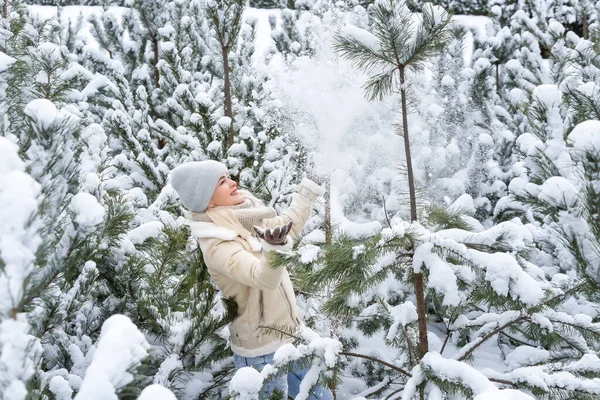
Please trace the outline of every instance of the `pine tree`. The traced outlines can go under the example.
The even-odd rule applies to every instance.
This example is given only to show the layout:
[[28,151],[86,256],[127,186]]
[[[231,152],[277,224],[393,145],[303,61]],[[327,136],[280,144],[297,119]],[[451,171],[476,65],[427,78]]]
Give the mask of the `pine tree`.
[[[410,201],[410,221],[417,221],[417,206],[408,128],[408,79],[406,72],[417,71],[429,62],[432,56],[436,54],[446,41],[445,32],[449,19],[447,14],[431,6],[423,8],[422,20],[420,25],[413,29],[413,17],[402,3],[379,2],[374,9],[373,27],[379,40],[374,37],[366,43],[355,37],[340,35],[336,37],[335,48],[342,56],[352,61],[367,72],[378,71],[365,83],[365,94],[370,99],[381,98],[389,94],[400,93],[402,124],[398,132],[404,139]],[[421,358],[428,350],[425,316],[426,311],[423,294],[423,282],[420,274],[416,273],[414,278],[419,316],[419,349]],[[384,72],[378,72],[379,67]]]
[[261,64],[256,65],[253,60],[255,50],[254,41],[256,34],[256,21],[247,21],[242,26],[238,43],[238,51],[233,59],[232,82],[234,101],[233,111],[236,124],[239,128],[238,143],[228,149],[229,161],[233,157],[237,158],[237,165],[230,164],[241,185],[260,197],[266,202],[275,206],[287,200],[284,195],[286,188],[298,180],[305,154],[302,144],[289,133],[283,120],[289,119],[288,113],[277,100],[275,91],[267,87],[271,82],[266,70]]
[[[119,23],[118,17],[114,10],[104,7],[104,12],[98,16],[94,14],[88,18],[92,26],[91,33],[98,43],[101,51],[91,52],[85,59],[85,66],[94,72],[103,72],[104,66],[116,60],[121,62],[122,73],[130,86],[136,89],[140,86],[144,86],[146,93],[151,94],[158,83],[159,78],[156,68],[160,55],[158,29],[166,22],[161,13],[165,7],[166,1],[154,1],[150,6],[141,2],[129,2],[121,17],[122,21]],[[152,116],[155,117],[154,110]]]
[[280,6],[280,2],[277,0],[253,0],[248,4],[252,7],[269,9],[272,8],[277,8]]
[[322,45],[320,41],[323,31],[327,31],[331,26],[335,26],[341,22],[350,19],[358,26],[364,28],[368,19],[366,9],[368,4],[360,3],[356,5],[346,2],[334,2],[330,0],[316,2],[312,4],[301,2],[282,5],[280,24],[273,14],[269,18],[272,38],[279,53],[285,56],[288,63],[292,63],[296,57],[311,56],[317,54]]
[[117,76],[116,85],[120,86],[118,90],[124,96],[113,102],[113,106],[104,116],[102,124],[110,137],[116,139],[112,150],[115,157],[112,165],[130,178],[131,184],[121,188],[128,189],[135,187],[141,188],[150,205],[158,196],[167,181],[168,173],[173,166],[166,163],[168,155],[165,150],[159,148],[159,138],[161,138],[156,122],[151,116],[148,95],[144,86],[139,86],[135,92],[131,91],[127,82],[121,76]]
[[275,17],[271,16],[269,20],[271,29],[271,36],[275,43],[277,49],[281,54],[285,55],[288,60],[293,60],[293,58],[298,56],[314,54],[315,50],[314,45],[307,37],[308,32],[302,31],[297,21],[304,15],[310,15],[312,11],[306,11],[287,8],[283,8],[281,15],[281,27],[277,27]]
[[[588,38],[589,29],[589,25],[595,21],[597,17],[597,13],[591,1],[585,0],[553,2],[554,1],[531,2],[520,0],[492,0],[489,4],[490,9],[502,9],[502,15],[501,20],[502,24],[507,25],[512,17],[516,15],[531,17],[533,24],[531,27],[536,25],[544,31],[543,26],[549,21],[554,20],[563,25],[568,26],[570,30],[579,35]],[[536,35],[535,29],[532,29],[532,33]]]
[[231,52],[235,49],[242,23],[242,16],[244,4],[241,0],[216,0],[209,3],[206,9],[209,25],[212,29],[219,47],[221,58],[220,62],[219,75],[223,80],[223,97],[224,101],[223,108],[223,115],[231,120],[226,143],[228,148],[234,144],[235,132],[232,105],[232,93],[230,73],[231,64],[230,63]]

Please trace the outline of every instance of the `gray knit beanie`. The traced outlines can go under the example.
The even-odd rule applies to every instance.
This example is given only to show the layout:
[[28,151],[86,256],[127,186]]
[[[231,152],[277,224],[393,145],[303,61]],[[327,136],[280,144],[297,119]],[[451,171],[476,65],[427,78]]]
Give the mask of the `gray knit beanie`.
[[220,177],[228,171],[226,166],[219,162],[212,160],[195,162],[188,162],[180,165],[172,170],[171,177],[171,184],[179,196],[184,206],[191,212],[202,212],[207,208],[217,186]]

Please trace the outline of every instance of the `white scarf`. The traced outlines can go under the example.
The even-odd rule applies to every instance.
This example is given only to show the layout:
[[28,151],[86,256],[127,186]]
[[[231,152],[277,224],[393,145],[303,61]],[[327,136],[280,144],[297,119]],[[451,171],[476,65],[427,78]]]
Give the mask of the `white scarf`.
[[190,212],[185,216],[192,221],[212,222],[221,227],[235,231],[238,235],[247,240],[254,234],[253,226],[263,226],[263,219],[277,217],[276,209],[264,206],[262,202],[248,192],[240,190],[240,194],[245,198],[244,202],[240,204],[232,206],[221,206],[208,208],[203,213]]

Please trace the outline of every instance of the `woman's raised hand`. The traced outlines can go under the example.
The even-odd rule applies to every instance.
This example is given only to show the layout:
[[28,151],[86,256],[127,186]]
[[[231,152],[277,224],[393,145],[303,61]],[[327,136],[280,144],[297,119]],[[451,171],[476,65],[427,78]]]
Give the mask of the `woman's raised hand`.
[[291,221],[285,225],[281,225],[274,228],[262,228],[254,225],[254,229],[258,237],[266,242],[271,245],[285,245],[287,236],[291,229],[293,225]]

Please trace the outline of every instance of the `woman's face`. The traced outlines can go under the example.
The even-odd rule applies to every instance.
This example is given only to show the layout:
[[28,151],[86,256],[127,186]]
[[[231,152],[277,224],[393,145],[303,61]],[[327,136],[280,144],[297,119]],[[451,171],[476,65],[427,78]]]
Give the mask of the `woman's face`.
[[244,202],[244,198],[242,196],[238,191],[237,185],[235,181],[231,180],[227,174],[223,174],[218,181],[217,186],[208,206],[210,207],[221,206],[228,206],[240,204]]

